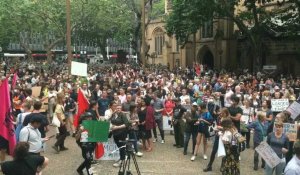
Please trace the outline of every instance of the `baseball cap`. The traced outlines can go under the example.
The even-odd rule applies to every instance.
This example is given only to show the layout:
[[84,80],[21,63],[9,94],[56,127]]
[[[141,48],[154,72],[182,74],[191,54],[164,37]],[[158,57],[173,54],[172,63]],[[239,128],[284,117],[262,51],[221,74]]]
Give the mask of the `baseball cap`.
[[193,106],[197,106],[199,105],[195,102],[193,102],[192,104]]

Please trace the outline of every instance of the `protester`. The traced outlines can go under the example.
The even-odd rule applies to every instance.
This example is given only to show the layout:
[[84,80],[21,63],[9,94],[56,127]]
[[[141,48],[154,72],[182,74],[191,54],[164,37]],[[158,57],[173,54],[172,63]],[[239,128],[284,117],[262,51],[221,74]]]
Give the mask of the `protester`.
[[129,120],[131,124],[131,127],[128,132],[129,132],[129,139],[133,139],[134,140],[133,144],[135,152],[136,155],[140,157],[143,156],[143,153],[139,152],[138,149],[138,145],[137,145],[139,133],[138,130],[139,120],[137,112],[137,107],[135,105],[131,105],[129,110],[130,112],[129,117],[130,115],[130,120]]
[[198,150],[202,140],[203,140],[203,159],[206,160],[207,160],[207,154],[206,156],[207,148],[207,139],[209,136],[208,126],[212,125],[213,119],[212,115],[210,114],[206,108],[206,104],[204,103],[202,103],[198,108],[198,120],[196,123],[198,126],[198,131],[197,140],[194,152],[192,158],[191,156],[191,161],[194,161],[198,152]]
[[296,175],[300,174],[300,140],[297,140],[294,145],[293,151],[295,155],[293,157],[290,162],[289,162],[285,168],[284,173],[286,175]]
[[29,150],[30,148],[29,144],[26,142],[19,142],[16,146],[14,152],[14,156],[12,161],[8,161],[1,164],[1,168],[0,171],[1,173],[1,170],[4,175],[25,175],[23,174],[30,175],[36,175],[41,174],[40,172],[45,168],[47,167],[49,160],[48,158],[43,156],[30,154]]
[[192,135],[192,153],[194,153],[195,149],[196,141],[198,130],[198,126],[194,124],[198,121],[197,110],[198,110],[198,106],[196,102],[195,101],[192,105],[192,106],[191,110],[186,112],[183,117],[184,117],[185,121],[186,119],[186,124],[184,134],[184,147],[183,154],[186,155],[187,153],[188,144],[191,137]]
[[216,133],[214,140],[213,146],[209,162],[207,166],[203,171],[206,172],[212,171],[212,165],[215,159],[215,156],[218,150],[219,144],[219,131],[223,132],[223,127],[221,126],[222,120],[230,118],[230,116],[229,112],[227,108],[222,108],[218,117],[216,120],[216,124],[217,124],[215,128],[214,129]]
[[82,133],[84,132],[84,127],[82,126],[82,122],[85,120],[92,120],[93,118],[93,114],[89,112],[85,112],[81,117],[79,123],[79,125],[76,138],[77,136],[78,138],[77,143],[78,143],[80,147],[82,152],[82,156],[84,159],[84,160],[77,169],[78,174],[80,175],[84,175],[83,170],[85,168],[88,175],[93,175],[93,173],[91,169],[91,163],[93,159],[93,154],[95,146],[95,143],[93,142],[88,142],[87,137],[86,139]]
[[65,147],[64,143],[65,139],[67,136],[67,131],[66,124],[64,104],[65,100],[64,94],[60,93],[57,96],[57,101],[53,118],[57,118],[55,119],[58,120],[56,127],[57,127],[57,139],[56,143],[51,147],[58,153],[61,151],[64,151],[69,149]]
[[222,159],[221,168],[222,175],[239,175],[240,173],[239,151],[237,140],[234,136],[234,135],[237,131],[231,119],[229,118],[225,118],[221,121],[221,125],[224,131],[218,133],[220,134],[221,139],[224,144],[226,154],[225,155]]
[[25,142],[29,143],[29,153],[35,155],[40,155],[40,154],[42,151],[43,142],[45,142],[49,140],[49,137],[44,137],[43,139],[39,130],[40,127],[43,121],[43,120],[41,117],[34,115],[31,117],[30,118],[30,123],[21,129],[19,140],[21,142]]
[[174,132],[175,144],[173,146],[180,148],[184,147],[184,128],[185,124],[183,120],[183,117],[184,113],[188,110],[182,105],[181,105],[179,100],[176,100],[176,105],[174,109],[174,114],[172,124],[173,122]]
[[286,164],[285,155],[288,151],[289,145],[289,140],[287,136],[283,133],[283,125],[282,121],[279,121],[275,123],[275,132],[270,133],[267,138],[267,143],[270,145],[273,150],[281,160],[281,161],[278,165],[273,168],[271,168],[267,163],[266,166],[265,171],[265,175],[271,175],[275,172],[276,175],[281,175],[284,171],[284,169]]
[[16,138],[17,143],[19,140],[19,136],[20,132],[23,127],[23,123],[27,115],[31,113],[30,111],[31,107],[31,104],[28,102],[26,102],[22,104],[22,107],[21,112],[23,112],[19,114],[16,119],[16,132],[15,130]]
[[[162,144],[165,143],[164,137],[163,122],[162,113],[164,109],[164,106],[162,100],[159,98],[161,98],[161,94],[159,92],[155,92],[154,94],[153,92],[153,105],[152,103],[155,112],[154,113],[155,121],[158,127],[161,137],[161,142]],[[154,139],[153,142],[157,142],[157,136],[156,127],[154,127],[153,130],[154,135]]]
[[74,118],[73,117],[76,111],[76,102],[71,98],[70,98],[69,94],[65,94],[65,106],[64,106],[66,121],[66,126],[69,127],[70,131],[69,133],[68,131],[68,135],[72,134],[72,136],[75,136],[75,129],[73,123]]
[[[258,146],[261,142],[266,141],[267,135],[267,130],[269,126],[269,124],[266,120],[266,116],[264,112],[260,111],[258,112],[257,113],[257,120],[252,123],[248,124],[247,127],[249,129],[254,129],[254,134],[253,139],[254,149]],[[254,150],[254,169],[256,171],[258,170],[259,156],[256,150]],[[261,162],[262,160],[261,168],[265,168],[265,162],[262,158]]]
[[125,159],[126,152],[125,151],[125,147],[124,149],[125,142],[124,142],[127,136],[127,130],[130,125],[130,124],[126,116],[121,112],[122,108],[119,104],[116,108],[116,111],[112,114],[111,123],[111,128],[114,140],[119,149],[120,155],[120,160],[112,165],[115,167],[119,167],[121,165],[121,161],[124,161]]

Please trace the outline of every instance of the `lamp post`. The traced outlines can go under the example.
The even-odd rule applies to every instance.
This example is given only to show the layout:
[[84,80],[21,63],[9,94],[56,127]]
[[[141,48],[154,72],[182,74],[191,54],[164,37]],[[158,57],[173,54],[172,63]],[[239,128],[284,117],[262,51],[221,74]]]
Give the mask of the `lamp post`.
[[71,62],[72,58],[71,41],[71,23],[70,8],[71,8],[70,5],[70,0],[66,0],[66,24],[67,22],[66,26],[67,30],[66,28],[66,33],[67,47],[68,57],[69,73],[71,73]]
[[141,0],[141,10],[142,14],[141,21],[141,27],[142,37],[141,52],[141,60],[144,67],[145,65],[145,61],[146,63],[145,56],[145,0]]

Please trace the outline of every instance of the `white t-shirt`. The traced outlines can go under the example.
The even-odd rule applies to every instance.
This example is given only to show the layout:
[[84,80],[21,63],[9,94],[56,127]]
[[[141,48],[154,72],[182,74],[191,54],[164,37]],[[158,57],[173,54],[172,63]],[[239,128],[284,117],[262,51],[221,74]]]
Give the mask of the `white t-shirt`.
[[234,94],[232,90],[230,90],[227,92],[226,93],[224,97],[224,103],[225,107],[230,107],[232,103],[231,99],[230,99],[233,94]]

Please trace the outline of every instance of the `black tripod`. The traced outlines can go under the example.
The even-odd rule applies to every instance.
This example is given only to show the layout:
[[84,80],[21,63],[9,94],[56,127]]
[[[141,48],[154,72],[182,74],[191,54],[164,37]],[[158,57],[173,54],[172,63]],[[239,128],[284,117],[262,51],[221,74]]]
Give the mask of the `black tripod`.
[[126,144],[122,147],[119,149],[124,148],[125,148],[127,157],[125,160],[122,160],[121,165],[119,170],[118,175],[133,175],[130,169],[131,157],[135,166],[136,172],[137,170],[137,175],[141,175],[137,162],[133,149],[133,146],[132,141],[128,140],[129,141],[124,141]]

